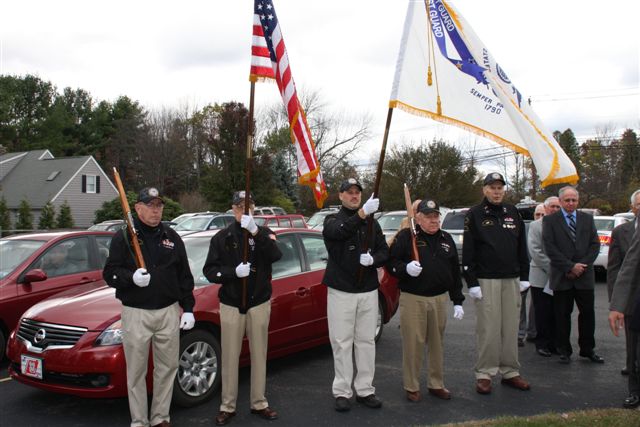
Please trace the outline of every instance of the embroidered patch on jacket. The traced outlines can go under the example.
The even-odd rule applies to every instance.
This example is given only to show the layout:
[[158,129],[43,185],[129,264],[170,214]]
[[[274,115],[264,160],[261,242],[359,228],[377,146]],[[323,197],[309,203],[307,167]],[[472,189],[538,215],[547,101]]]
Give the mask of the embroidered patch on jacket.
[[482,222],[482,226],[485,227],[492,226],[494,225],[494,221],[491,219],[484,219]]
[[168,249],[174,249],[175,243],[171,241],[168,239],[163,239],[161,243],[163,247],[167,248]]
[[445,242],[442,242],[441,245],[442,249],[446,252],[449,253],[451,248],[449,244]]

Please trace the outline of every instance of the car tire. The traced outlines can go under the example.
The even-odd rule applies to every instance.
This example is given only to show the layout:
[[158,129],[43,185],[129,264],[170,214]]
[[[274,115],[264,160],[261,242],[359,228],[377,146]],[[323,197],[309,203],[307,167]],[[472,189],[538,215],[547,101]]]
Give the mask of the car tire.
[[0,362],[5,358],[6,346],[6,338],[4,334],[4,332],[0,326]]
[[174,384],[173,393],[173,402],[182,407],[191,407],[202,403],[212,398],[220,388],[221,380],[221,349],[219,340],[213,333],[203,330],[193,330],[181,336],[180,342],[179,365]]
[[[376,330],[375,338],[375,342],[378,342],[382,334],[382,333],[384,326],[383,316],[384,310],[384,306],[382,302],[383,301],[379,301],[378,306],[378,312]],[[380,295],[379,298],[383,298]]]

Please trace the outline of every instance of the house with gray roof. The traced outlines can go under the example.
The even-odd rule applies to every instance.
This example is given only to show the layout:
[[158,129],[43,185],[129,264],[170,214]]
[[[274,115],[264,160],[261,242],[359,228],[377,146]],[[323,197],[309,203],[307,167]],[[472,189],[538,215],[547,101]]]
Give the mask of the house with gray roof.
[[32,209],[34,229],[37,227],[42,209],[49,201],[56,207],[56,215],[65,201],[70,206],[75,228],[86,228],[93,224],[96,210],[100,209],[105,201],[110,201],[119,195],[115,187],[93,156],[83,156],[55,158],[49,150],[36,150],[24,152],[7,153],[0,156],[0,196],[4,197],[11,216],[11,225],[15,224],[20,203],[25,199]]

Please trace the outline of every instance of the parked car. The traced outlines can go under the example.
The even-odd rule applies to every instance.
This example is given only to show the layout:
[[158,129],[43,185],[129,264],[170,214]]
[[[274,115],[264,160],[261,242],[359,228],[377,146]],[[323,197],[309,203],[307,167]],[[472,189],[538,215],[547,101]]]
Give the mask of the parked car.
[[286,214],[284,215],[255,215],[254,219],[257,225],[267,226],[271,228],[275,227],[288,228],[308,228],[303,216],[298,214]]
[[600,248],[598,256],[594,263],[594,267],[597,271],[604,272],[607,268],[609,247],[611,243],[611,235],[614,228],[623,223],[633,220],[634,216],[617,216],[594,216],[594,220],[600,242]]
[[397,211],[391,211],[383,213],[377,220],[381,227],[383,233],[388,244],[392,243],[394,237],[400,228],[402,220],[407,217],[407,210],[399,210]]
[[88,230],[93,231],[116,231],[124,226],[124,220],[120,219],[115,220],[109,220],[98,223],[93,225],[88,228]]
[[254,211],[254,215],[285,215],[287,214],[285,210],[283,208],[279,207],[255,207]]
[[[80,289],[55,296],[34,306],[22,316],[19,327],[11,335],[8,343],[9,371],[11,377],[22,383],[45,390],[85,397],[122,397],[127,395],[125,359],[121,343],[122,333],[120,319],[121,305],[112,288],[103,286],[97,289]],[[327,287],[321,284],[327,261],[327,252],[320,232],[311,230],[289,229],[275,229],[278,245],[284,256],[273,265],[273,286],[271,318],[269,327],[268,358],[279,357],[329,342],[326,309]],[[175,380],[173,402],[185,406],[192,406],[211,398],[220,388],[220,329],[218,285],[208,283],[202,272],[211,238],[219,229],[192,234],[183,238],[196,286],[194,291],[196,302],[194,313],[197,322],[193,330],[182,332],[180,340],[180,366]],[[383,280],[379,293],[380,314],[378,319],[377,338],[382,332],[383,324],[388,322],[397,310],[400,293],[396,286]],[[246,366],[249,362],[248,342],[244,340],[240,363]]]
[[322,209],[311,216],[307,222],[307,226],[312,229],[322,231],[324,221],[327,215],[338,212],[339,208],[337,207],[326,208]]
[[452,236],[458,252],[460,264],[462,262],[462,258],[464,227],[464,221],[468,208],[458,208],[449,210],[442,221],[441,228]]
[[68,231],[60,232],[21,234],[0,239],[0,360],[4,357],[6,339],[11,331],[17,326],[20,316],[34,304],[50,296],[68,289],[77,287],[82,284],[103,285],[102,270],[108,254],[112,232],[90,231]]
[[210,212],[208,213],[199,213],[192,216],[177,224],[174,228],[179,235],[183,236],[198,231],[224,228],[235,221],[234,215],[230,214],[215,212]]

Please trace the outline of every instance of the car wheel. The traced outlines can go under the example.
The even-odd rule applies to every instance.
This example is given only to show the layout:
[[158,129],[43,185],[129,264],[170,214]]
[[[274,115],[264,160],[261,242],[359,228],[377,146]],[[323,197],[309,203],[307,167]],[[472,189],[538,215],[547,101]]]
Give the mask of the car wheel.
[[376,328],[375,341],[377,342],[380,338],[381,337],[384,325],[383,322],[383,312],[384,307],[382,302],[379,301],[378,313],[377,320]]
[[5,356],[6,346],[6,339],[4,333],[4,332],[1,327],[0,330],[0,361],[2,361],[3,360]]
[[221,348],[218,338],[211,333],[203,330],[195,330],[182,336],[180,340],[180,353],[178,370],[175,380],[173,392],[173,401],[177,404],[184,407],[191,407],[199,404],[211,398],[219,389],[221,381],[220,373]]

